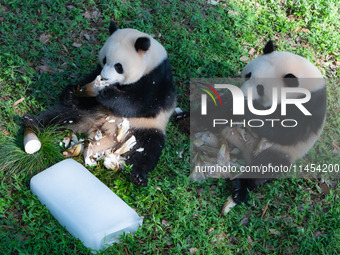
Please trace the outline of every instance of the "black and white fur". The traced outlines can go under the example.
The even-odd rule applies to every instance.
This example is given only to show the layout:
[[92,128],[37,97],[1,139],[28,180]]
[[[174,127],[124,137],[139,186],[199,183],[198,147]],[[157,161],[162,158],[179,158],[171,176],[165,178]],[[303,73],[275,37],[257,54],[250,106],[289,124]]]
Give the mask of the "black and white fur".
[[[95,152],[109,149],[117,135],[117,123],[124,118],[128,119],[131,129],[131,135],[135,136],[137,144],[123,156],[127,158],[125,164],[132,165],[132,181],[138,186],[147,186],[147,173],[154,169],[158,161],[165,143],[165,132],[167,124],[176,104],[176,91],[173,84],[173,78],[166,50],[162,45],[150,36],[135,29],[118,29],[115,23],[110,22],[110,36],[100,51],[99,56],[100,65],[80,83],[67,86],[60,95],[60,103],[35,117],[28,115],[23,116],[23,122],[26,127],[36,127],[43,128],[49,125],[59,125],[71,129],[75,132],[85,133],[89,137],[93,137],[97,129],[101,131],[106,138],[100,141],[100,145],[95,148]],[[107,85],[103,88],[95,91],[96,96],[77,97],[73,94],[77,89],[95,80],[99,74]],[[107,119],[116,120],[116,123],[108,122]],[[143,148],[143,151],[135,151],[139,148]]]
[[[254,108],[260,110],[269,109],[272,104],[272,97],[271,93],[274,86],[279,90],[283,87],[295,87],[307,89],[311,92],[311,99],[302,105],[313,115],[306,116],[294,105],[287,105],[287,116],[281,116],[281,104],[279,95],[277,109],[272,114],[265,116],[255,115],[249,111],[246,101],[245,104],[245,115],[239,117],[246,120],[253,119],[294,119],[298,121],[298,126],[289,128],[278,125],[271,127],[271,123],[266,121],[263,127],[254,127],[250,130],[260,138],[264,138],[273,145],[256,155],[253,150],[250,152],[251,156],[248,164],[257,166],[270,164],[274,166],[289,166],[308,152],[320,136],[323,129],[326,113],[326,88],[324,80],[319,70],[311,63],[306,59],[300,56],[287,52],[274,51],[273,43],[270,40],[265,47],[263,54],[247,64],[244,69],[241,75],[244,80],[244,82],[241,88],[247,98],[248,87],[252,89]],[[237,204],[244,202],[248,199],[248,191],[253,189],[272,178],[279,177],[276,175],[267,175],[266,178],[256,179],[249,175],[245,174],[240,178],[233,180],[233,196],[234,200]],[[291,93],[289,98],[299,98],[302,94],[295,94]],[[232,99],[225,98],[225,102],[232,102]],[[242,150],[244,154],[249,154],[249,151]],[[271,78],[275,78],[275,83]]]

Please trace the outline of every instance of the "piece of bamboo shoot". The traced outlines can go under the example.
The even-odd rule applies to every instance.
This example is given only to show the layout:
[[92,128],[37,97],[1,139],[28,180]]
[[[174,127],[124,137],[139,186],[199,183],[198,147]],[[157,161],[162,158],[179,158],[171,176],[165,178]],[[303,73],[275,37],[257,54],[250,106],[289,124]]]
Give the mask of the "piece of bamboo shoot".
[[24,146],[25,152],[29,154],[33,154],[41,149],[41,144],[36,135],[32,130],[28,129],[26,129],[24,133]]

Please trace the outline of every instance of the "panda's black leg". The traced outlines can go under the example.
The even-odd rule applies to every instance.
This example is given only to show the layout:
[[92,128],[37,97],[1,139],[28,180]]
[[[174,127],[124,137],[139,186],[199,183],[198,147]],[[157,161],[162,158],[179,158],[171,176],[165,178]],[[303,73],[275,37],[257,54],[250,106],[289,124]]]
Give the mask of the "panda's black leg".
[[154,169],[157,164],[163,148],[165,144],[165,136],[162,131],[155,129],[138,129],[134,130],[133,134],[136,138],[137,144],[134,146],[132,154],[131,153],[126,161],[126,165],[132,165],[131,177],[134,184],[141,186],[147,186],[147,174]]
[[263,184],[281,176],[281,173],[277,172],[268,172],[262,173],[263,166],[269,166],[269,165],[273,167],[278,166],[290,166],[291,164],[290,159],[283,153],[268,149],[262,152],[255,157],[251,162],[251,166],[255,166],[261,172],[255,173],[245,173],[239,178],[232,180],[232,195],[235,203],[240,204],[247,201],[249,197],[249,191],[250,191]]
[[242,178],[237,178],[232,181],[232,193],[233,199],[236,204],[240,204],[245,202],[248,200],[249,196],[249,191],[250,191],[263,184],[274,179],[266,179],[260,178],[262,179]]
[[69,107],[61,105],[56,105],[45,111],[40,113],[38,116],[32,116],[28,114],[24,115],[22,118],[23,123],[25,127],[27,127],[37,129],[42,129],[48,126],[53,125],[61,126],[67,124],[77,123],[80,119],[81,116],[79,111],[75,108],[73,107]]
[[41,124],[40,126],[39,120],[35,117],[28,114],[25,114],[22,118],[23,125],[28,128],[42,128]]
[[249,197],[249,192],[247,188],[247,184],[244,179],[237,178],[232,181],[232,195],[233,199],[236,204],[240,204],[247,201]]

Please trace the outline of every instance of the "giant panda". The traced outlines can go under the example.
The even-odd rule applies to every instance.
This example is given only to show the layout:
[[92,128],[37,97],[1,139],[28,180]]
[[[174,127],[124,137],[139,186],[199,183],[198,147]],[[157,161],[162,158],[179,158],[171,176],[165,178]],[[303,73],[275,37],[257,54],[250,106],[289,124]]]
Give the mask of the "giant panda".
[[[227,140],[241,149],[246,158],[249,165],[256,166],[263,166],[267,165],[276,166],[285,166],[290,167],[297,159],[301,158],[311,149],[322,133],[326,115],[326,89],[325,82],[319,69],[306,59],[298,55],[287,52],[274,51],[274,46],[271,40],[265,46],[263,50],[263,54],[248,63],[244,68],[241,74],[243,81],[241,88],[245,97],[245,111],[244,116],[237,117],[247,120],[256,119],[263,120],[264,125],[260,127],[251,127],[250,131],[256,138],[253,143],[251,142],[245,146],[237,136],[233,135],[232,129],[228,128],[222,132]],[[234,201],[238,204],[247,201],[249,194],[247,192],[276,177],[281,176],[278,174],[268,174],[255,179],[253,174],[244,173],[241,177],[237,178],[232,181],[232,191]],[[285,117],[281,115],[281,88],[300,88],[307,89],[310,93],[311,97],[308,102],[302,104],[312,115],[305,115],[295,104],[287,104],[286,113]],[[277,108],[271,115],[254,115],[249,109],[247,102],[248,93],[251,92],[254,109],[263,110],[269,109],[272,105],[273,97],[273,87],[277,88],[278,96]],[[292,119],[297,120],[297,125],[294,124],[289,127],[285,127],[281,125],[275,125],[270,121],[265,121],[265,119],[273,119],[277,120],[288,119]],[[305,98],[304,94],[291,92],[287,94],[288,99]]]
[[[147,174],[155,168],[165,144],[165,133],[167,124],[174,110],[176,102],[176,90],[174,86],[172,72],[165,48],[157,41],[149,35],[134,29],[119,29],[115,23],[111,21],[109,30],[111,34],[99,52],[99,63],[96,69],[77,84],[67,86],[60,95],[60,103],[34,117],[30,115],[23,115],[23,125],[30,128],[44,128],[50,124],[72,129],[76,133],[83,133],[93,138],[98,130],[103,138],[97,143],[93,143],[92,153],[100,153],[110,148],[114,144],[117,137],[117,123],[129,122],[130,132],[126,139],[134,135],[136,143],[131,150],[124,154],[126,165],[132,165],[131,175],[132,181],[138,186],[147,186]],[[99,77],[101,86],[89,86]],[[83,90],[87,92],[82,94],[78,92]]]
[[[222,91],[221,98],[223,110],[211,111],[206,116],[197,111],[193,111],[191,118],[192,129],[199,127],[199,123],[213,123],[213,119],[221,119],[230,121],[227,125],[216,125],[213,129],[209,128],[214,134],[218,134],[220,140],[226,140],[241,151],[246,162],[247,166],[285,166],[290,167],[297,159],[301,158],[309,151],[320,136],[324,125],[326,113],[326,88],[324,79],[319,69],[306,59],[293,53],[274,51],[273,41],[268,41],[263,50],[263,54],[248,63],[241,73],[241,84],[240,88],[244,96],[244,114],[236,115],[233,111],[234,100],[232,92],[228,90]],[[244,171],[232,179],[232,196],[235,203],[239,204],[248,200],[249,192],[263,183],[277,178],[281,174],[258,174]],[[281,88],[303,88],[310,92],[311,97],[308,102],[302,104],[312,115],[307,117],[295,104],[287,104],[285,117],[281,115]],[[248,100],[252,102],[253,107],[258,110],[269,110],[273,104],[273,88],[276,88],[278,93],[276,110],[268,115],[256,115],[249,109]],[[279,123],[284,119],[294,119],[299,123],[294,127],[284,127]],[[287,98],[292,99],[302,99],[307,96],[302,93],[288,93]],[[246,127],[242,127],[242,136],[238,131],[240,127],[229,125],[231,120],[235,123],[246,123]],[[254,119],[263,121],[263,125],[253,122],[251,128],[248,121]],[[208,100],[206,109],[214,109],[214,102]],[[273,122],[265,119],[280,120]],[[294,126],[294,122],[289,125]]]

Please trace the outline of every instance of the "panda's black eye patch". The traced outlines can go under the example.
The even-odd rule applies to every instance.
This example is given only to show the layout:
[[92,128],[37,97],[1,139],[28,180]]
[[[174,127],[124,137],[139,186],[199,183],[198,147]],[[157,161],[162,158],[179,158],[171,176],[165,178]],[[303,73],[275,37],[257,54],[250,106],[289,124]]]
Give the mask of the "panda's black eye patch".
[[247,79],[249,79],[250,78],[252,73],[250,72],[246,74],[245,77]]
[[257,87],[256,87],[258,95],[262,97],[264,96],[264,86],[260,84],[261,85],[257,85]]
[[123,68],[121,64],[120,63],[116,63],[114,66],[114,67],[117,72],[117,73],[122,74],[123,72]]
[[286,74],[283,78],[284,82],[284,83],[286,87],[297,87],[299,86],[299,82],[297,77],[293,74],[291,73]]
[[106,57],[104,57],[103,61],[103,65],[107,64],[106,63]]

